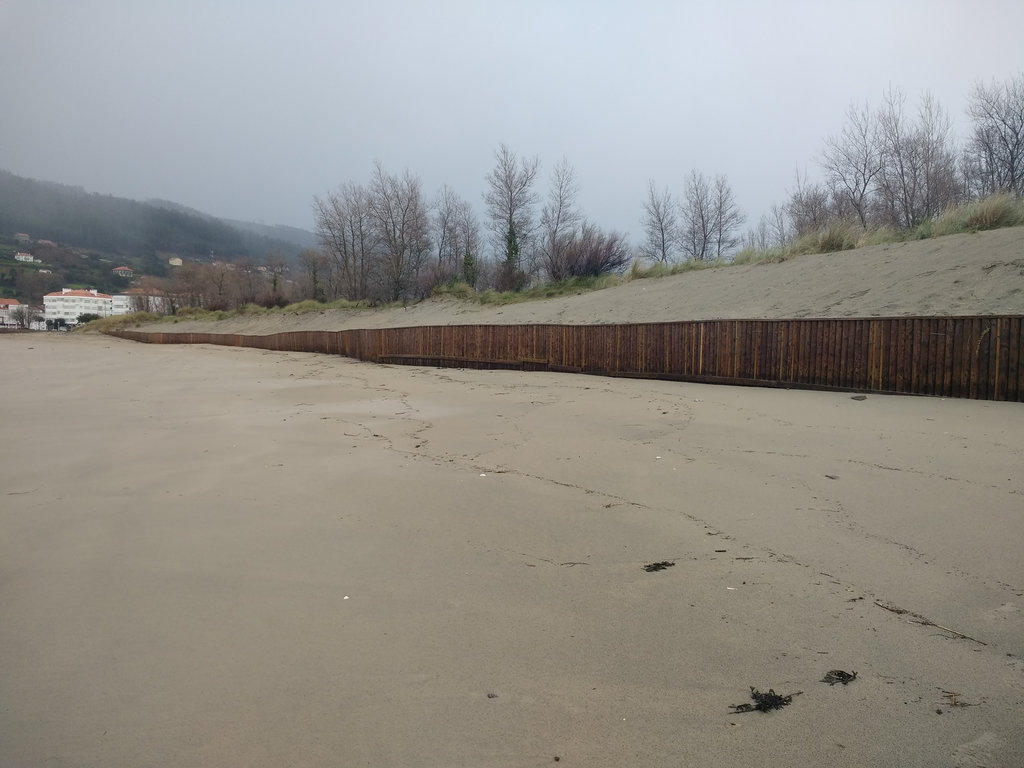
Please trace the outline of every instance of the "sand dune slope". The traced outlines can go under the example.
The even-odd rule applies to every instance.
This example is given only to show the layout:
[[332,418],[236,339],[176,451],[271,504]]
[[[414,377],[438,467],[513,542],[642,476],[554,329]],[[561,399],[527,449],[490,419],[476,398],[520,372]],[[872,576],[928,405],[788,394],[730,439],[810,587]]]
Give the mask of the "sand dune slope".
[[429,300],[405,309],[374,311],[334,311],[299,315],[283,313],[265,317],[241,318],[215,323],[184,322],[156,327],[162,330],[262,334],[294,330],[335,330],[364,327],[396,327],[418,325],[551,323],[572,324],[651,322],[707,319],[1024,314],[1024,226],[822,255],[804,256],[780,263],[711,268],[658,279],[637,280],[610,289],[563,298],[495,307],[447,299]]

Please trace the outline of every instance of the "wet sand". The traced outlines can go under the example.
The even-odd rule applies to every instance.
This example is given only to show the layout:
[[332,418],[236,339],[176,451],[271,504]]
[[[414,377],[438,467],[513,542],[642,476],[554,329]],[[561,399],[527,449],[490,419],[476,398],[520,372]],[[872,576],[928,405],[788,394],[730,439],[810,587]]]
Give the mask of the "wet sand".
[[[0,506],[0,766],[545,766],[709,765],[1016,766],[1024,764],[1024,408],[1019,404],[724,387],[551,374],[373,366],[335,357],[212,347],[147,346],[93,335],[0,335],[5,374]],[[734,714],[729,706],[749,701],[750,686],[799,696],[779,711]],[[819,682],[831,668],[858,672],[848,686]],[[642,567],[658,560],[675,564],[655,573]]]

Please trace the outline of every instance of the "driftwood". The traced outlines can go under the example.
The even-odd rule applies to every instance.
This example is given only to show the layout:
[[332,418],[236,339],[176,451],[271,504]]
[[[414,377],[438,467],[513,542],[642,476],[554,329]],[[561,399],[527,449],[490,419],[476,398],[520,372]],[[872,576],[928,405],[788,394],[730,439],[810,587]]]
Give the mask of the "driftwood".
[[839,669],[835,670],[830,670],[821,681],[832,685],[839,683],[846,685],[857,678],[857,674],[856,670],[851,673]]
[[987,643],[966,634],[942,625],[940,625],[920,615],[899,607],[883,604],[874,600],[875,605],[886,610],[899,615],[907,615],[912,616],[915,622],[925,626],[931,626],[950,633],[958,637],[965,639],[987,646]]

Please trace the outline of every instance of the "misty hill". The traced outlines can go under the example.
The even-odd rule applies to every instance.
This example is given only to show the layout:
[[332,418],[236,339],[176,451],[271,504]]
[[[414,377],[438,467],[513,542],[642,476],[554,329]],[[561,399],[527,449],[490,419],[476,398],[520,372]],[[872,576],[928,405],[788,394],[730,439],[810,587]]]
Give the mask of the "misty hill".
[[223,219],[224,222],[238,230],[260,238],[265,238],[272,241],[289,243],[301,250],[312,249],[318,245],[317,236],[312,232],[299,228],[282,225],[270,225],[227,219]]
[[168,201],[145,202],[88,192],[82,188],[31,179],[0,170],[0,235],[11,236],[17,232],[29,233],[33,238],[51,240],[65,246],[93,250],[120,257],[134,267],[157,252],[172,252],[184,258],[200,260],[246,258],[262,262],[269,254],[280,254],[292,262],[302,250],[311,246],[316,238],[312,233],[293,228],[224,221]]

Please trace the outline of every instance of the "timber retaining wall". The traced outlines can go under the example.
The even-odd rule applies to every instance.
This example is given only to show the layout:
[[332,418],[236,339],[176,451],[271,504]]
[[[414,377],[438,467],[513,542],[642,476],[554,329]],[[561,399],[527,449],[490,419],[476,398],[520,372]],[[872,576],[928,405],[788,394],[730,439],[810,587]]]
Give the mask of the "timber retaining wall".
[[369,362],[450,367],[543,370],[730,384],[908,394],[1024,402],[1024,316],[959,316],[850,319],[722,320],[612,325],[461,325],[326,331],[302,331],[260,335],[116,331],[110,335],[142,342],[208,344],[342,355]]

